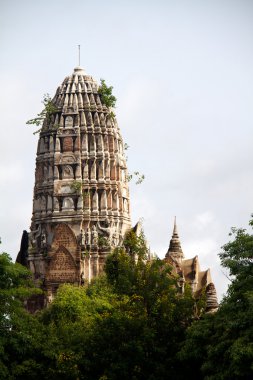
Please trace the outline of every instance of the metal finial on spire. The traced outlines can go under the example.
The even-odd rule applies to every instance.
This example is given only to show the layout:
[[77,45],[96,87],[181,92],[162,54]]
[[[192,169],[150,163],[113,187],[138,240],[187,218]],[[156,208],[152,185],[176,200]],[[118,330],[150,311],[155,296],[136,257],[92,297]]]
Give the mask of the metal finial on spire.
[[80,66],[80,45],[78,45],[78,66]]

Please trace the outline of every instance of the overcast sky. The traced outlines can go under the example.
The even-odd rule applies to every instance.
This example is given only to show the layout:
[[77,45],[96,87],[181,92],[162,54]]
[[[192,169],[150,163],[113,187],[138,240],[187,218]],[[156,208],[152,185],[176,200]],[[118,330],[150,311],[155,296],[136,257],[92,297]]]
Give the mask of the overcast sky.
[[2,239],[1,249],[8,252],[15,258],[19,248],[22,231],[29,228],[31,216],[37,137],[32,135],[33,128],[24,123],[41,111],[43,94],[50,93],[52,97],[58,86],[77,64],[77,45],[81,44],[81,64],[94,79],[104,78],[109,85],[113,85],[117,101],[116,113],[124,140],[130,147],[127,153],[129,170],[142,172],[146,178],[142,185],[131,184],[131,207],[133,223],[144,217],[144,229],[152,250],[162,258],[167,250],[173,227],[173,219],[176,214],[183,250],[187,258],[199,255],[202,270],[210,266],[220,299],[226,290],[228,281],[220,267],[218,255],[221,246],[227,242],[230,226],[247,227],[252,212],[253,166],[252,130],[253,110],[253,1],[195,0],[118,1],[54,0],[0,0],[0,34],[1,38],[0,83],[1,132],[0,147],[0,235]]

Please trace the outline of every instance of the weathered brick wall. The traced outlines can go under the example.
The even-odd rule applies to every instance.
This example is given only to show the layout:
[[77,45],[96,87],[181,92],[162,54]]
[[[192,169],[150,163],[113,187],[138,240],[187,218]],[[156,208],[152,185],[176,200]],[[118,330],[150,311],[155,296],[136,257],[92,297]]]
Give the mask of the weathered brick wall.
[[60,283],[70,282],[71,283],[78,282],[79,279],[77,267],[73,258],[68,250],[61,246],[58,250],[53,256],[50,262],[48,270],[47,279],[49,281],[55,283],[55,282]]
[[77,256],[77,242],[75,237],[71,229],[65,224],[61,224],[56,227],[52,247],[51,254],[49,253],[50,260],[46,277],[47,281],[55,283],[74,282],[79,282],[79,267],[76,262]]
[[64,138],[63,141],[63,152],[67,152],[71,151],[72,153],[73,149],[73,141],[72,137],[68,136]]

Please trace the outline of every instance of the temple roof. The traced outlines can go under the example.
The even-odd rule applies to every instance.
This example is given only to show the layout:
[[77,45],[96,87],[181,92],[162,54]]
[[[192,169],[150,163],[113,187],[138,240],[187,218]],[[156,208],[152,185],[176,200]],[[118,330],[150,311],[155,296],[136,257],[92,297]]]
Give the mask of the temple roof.
[[169,248],[166,254],[165,259],[171,263],[173,267],[173,272],[176,272],[181,279],[190,285],[193,293],[196,298],[202,297],[203,292],[205,292],[206,298],[206,312],[213,312],[217,310],[218,306],[217,296],[215,287],[212,281],[211,274],[209,269],[201,271],[199,261],[197,254],[194,258],[184,259],[184,254],[181,245],[177,229],[176,219],[175,217],[173,232],[170,242]]

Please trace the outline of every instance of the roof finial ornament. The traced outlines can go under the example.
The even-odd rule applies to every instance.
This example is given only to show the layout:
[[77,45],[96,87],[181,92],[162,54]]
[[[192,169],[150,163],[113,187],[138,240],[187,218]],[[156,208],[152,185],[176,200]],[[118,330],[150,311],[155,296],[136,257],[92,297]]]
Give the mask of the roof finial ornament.
[[80,68],[80,43],[78,46],[78,65]]
[[85,70],[80,66],[81,56],[80,52],[81,48],[81,45],[80,44],[76,45],[78,46],[78,66],[74,68],[74,72],[73,75],[85,75]]
[[173,235],[178,235],[177,228],[176,219],[176,215],[174,218],[174,222]]

